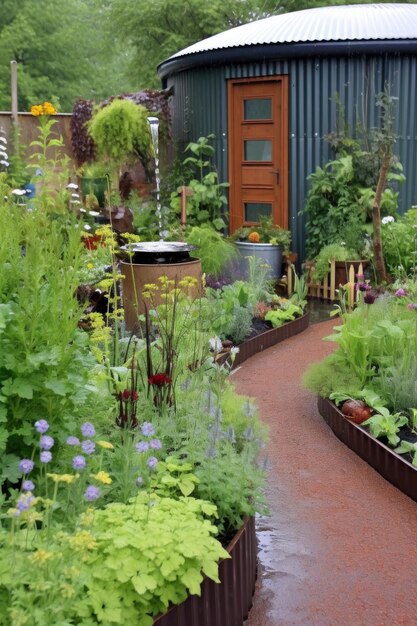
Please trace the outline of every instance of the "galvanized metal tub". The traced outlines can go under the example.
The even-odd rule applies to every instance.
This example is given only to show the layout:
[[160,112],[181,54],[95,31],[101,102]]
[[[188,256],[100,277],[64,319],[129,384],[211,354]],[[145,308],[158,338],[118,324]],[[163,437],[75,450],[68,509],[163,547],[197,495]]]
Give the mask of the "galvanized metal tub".
[[268,278],[275,280],[281,278],[282,272],[282,250],[280,246],[267,243],[256,243],[235,241],[235,243],[239,251],[241,259],[240,266],[240,270],[244,278],[248,278],[249,266],[248,257],[254,256],[263,261],[269,266]]

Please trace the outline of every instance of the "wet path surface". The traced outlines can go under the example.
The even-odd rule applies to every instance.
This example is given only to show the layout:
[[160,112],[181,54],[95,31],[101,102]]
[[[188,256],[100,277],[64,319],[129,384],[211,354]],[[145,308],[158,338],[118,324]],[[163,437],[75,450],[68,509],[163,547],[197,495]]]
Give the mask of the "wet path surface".
[[335,322],[325,322],[311,326],[303,333],[251,358],[232,376],[239,392],[256,397],[262,418],[270,427],[270,439],[267,450],[269,461],[267,496],[271,516],[257,520],[260,570],[254,602],[247,626],[417,626],[417,504],[395,489],[337,439],[318,414],[315,397],[301,386],[300,379],[308,364],[317,361],[332,351],[334,344],[320,340],[330,333]]

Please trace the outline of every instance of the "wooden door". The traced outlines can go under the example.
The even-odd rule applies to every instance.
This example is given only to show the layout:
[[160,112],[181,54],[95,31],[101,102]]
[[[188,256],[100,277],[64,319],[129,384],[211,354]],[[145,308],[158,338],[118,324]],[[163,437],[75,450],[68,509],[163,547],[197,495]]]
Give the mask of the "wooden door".
[[229,183],[230,229],[231,233],[242,225],[252,225],[258,223],[261,216],[273,217],[273,223],[288,229],[288,80],[287,76],[268,78],[230,80],[228,85],[229,119],[229,139],[228,143],[229,157]]

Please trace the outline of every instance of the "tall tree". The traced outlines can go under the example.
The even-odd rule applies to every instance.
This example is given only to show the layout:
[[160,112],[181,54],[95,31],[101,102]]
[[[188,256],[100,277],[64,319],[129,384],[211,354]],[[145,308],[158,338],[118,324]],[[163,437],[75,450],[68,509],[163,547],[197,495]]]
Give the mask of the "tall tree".
[[28,110],[31,104],[45,100],[56,99],[62,111],[71,111],[76,96],[104,98],[117,91],[132,87],[133,81],[126,81],[116,63],[128,57],[128,46],[115,45],[109,46],[104,29],[106,15],[104,3],[93,0],[67,0],[58,3],[54,0],[43,0],[39,3],[32,0],[0,0],[0,109],[10,109],[10,60],[18,61],[18,82],[19,110]]

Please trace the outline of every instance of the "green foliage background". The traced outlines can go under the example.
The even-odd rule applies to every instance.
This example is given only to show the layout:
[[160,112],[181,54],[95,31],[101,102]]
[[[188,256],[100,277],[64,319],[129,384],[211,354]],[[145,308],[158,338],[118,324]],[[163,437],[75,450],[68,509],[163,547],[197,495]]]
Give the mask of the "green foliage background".
[[156,72],[157,65],[175,52],[202,39],[238,25],[275,14],[326,5],[345,4],[344,0],[334,0],[330,2],[302,0],[212,0],[206,3],[199,0],[44,0],[37,2],[30,0],[0,0],[0,110],[10,110],[10,60],[18,61],[19,110],[26,111],[32,103],[53,99],[62,111],[71,111],[74,100],[78,97],[100,100],[123,91],[137,91],[146,87],[160,87]]

